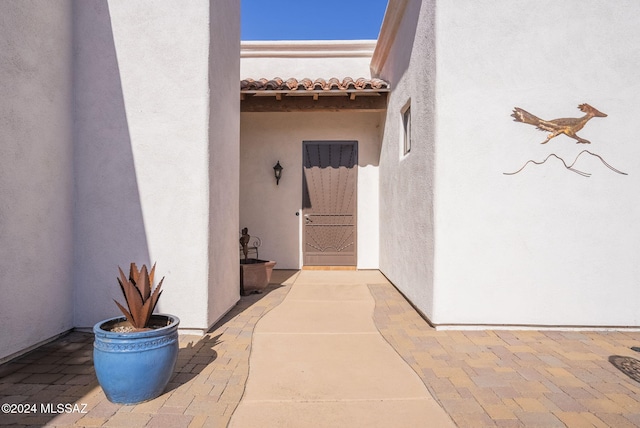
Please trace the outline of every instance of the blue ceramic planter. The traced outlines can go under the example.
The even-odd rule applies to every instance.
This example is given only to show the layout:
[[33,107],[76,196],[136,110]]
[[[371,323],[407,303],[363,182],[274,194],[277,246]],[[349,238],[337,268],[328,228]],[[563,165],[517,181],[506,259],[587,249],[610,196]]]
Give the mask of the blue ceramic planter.
[[176,316],[163,314],[153,314],[151,320],[151,324],[164,326],[147,331],[127,333],[119,333],[108,331],[112,327],[125,321],[125,317],[117,317],[99,322],[94,327],[94,365],[97,378],[110,402],[124,404],[134,404],[150,400],[160,395],[164,390],[174,370],[178,353],[178,326],[180,321]]

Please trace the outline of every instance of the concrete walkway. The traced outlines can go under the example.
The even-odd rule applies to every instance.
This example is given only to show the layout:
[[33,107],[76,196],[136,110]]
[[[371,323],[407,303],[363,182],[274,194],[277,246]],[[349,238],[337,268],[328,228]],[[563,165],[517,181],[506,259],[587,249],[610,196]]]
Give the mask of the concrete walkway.
[[284,301],[260,320],[254,330],[249,376],[244,395],[231,420],[230,427],[378,427],[455,426],[449,417],[435,401],[417,374],[382,337],[373,321],[375,302],[367,285],[387,282],[379,272],[370,271],[302,271]]
[[[276,270],[265,293],[246,296],[204,336],[180,335],[180,350],[174,375],[164,393],[152,401],[130,406],[109,403],[97,382],[92,362],[93,334],[73,332],[0,366],[0,404],[36,405],[36,411],[0,413],[0,426],[74,427],[225,428],[233,417],[234,428],[284,426],[267,418],[281,418],[294,427],[303,418],[314,418],[304,427],[382,425],[394,427],[411,416],[403,410],[421,402],[425,408],[434,408],[430,399],[401,361],[391,358],[392,372],[407,375],[406,390],[377,359],[394,354],[388,347],[368,346],[378,334],[371,328],[371,313],[362,318],[363,307],[371,308],[370,296],[376,301],[372,320],[378,332],[421,380],[433,397],[459,428],[496,427],[617,427],[640,427],[640,354],[630,348],[640,346],[640,331],[561,331],[523,330],[437,331],[430,327],[392,285],[377,272],[305,272]],[[78,405],[80,412],[64,413],[48,410],[56,403]],[[302,358],[303,346],[293,344],[296,339],[316,342],[310,356]],[[350,413],[376,402],[371,414],[361,414],[355,423]],[[446,426],[433,419],[420,420],[414,427]],[[384,421],[386,413],[403,416],[389,424]],[[341,372],[328,370],[330,362],[345,370]],[[289,310],[290,322],[277,320]],[[370,385],[370,390],[356,391],[356,385]],[[323,420],[335,414],[335,422]],[[344,331],[347,323],[353,326],[351,331]],[[310,296],[320,286],[322,293]],[[275,394],[265,398],[266,390]],[[337,292],[344,295],[336,302]],[[259,418],[245,422],[241,418]]]

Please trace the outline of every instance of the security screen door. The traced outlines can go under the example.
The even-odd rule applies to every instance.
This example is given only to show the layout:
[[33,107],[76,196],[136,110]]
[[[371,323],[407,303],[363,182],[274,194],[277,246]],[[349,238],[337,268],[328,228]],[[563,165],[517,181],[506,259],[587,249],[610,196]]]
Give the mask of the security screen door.
[[303,262],[304,266],[356,266],[357,261],[356,246],[357,160],[357,141],[304,141],[303,146]]

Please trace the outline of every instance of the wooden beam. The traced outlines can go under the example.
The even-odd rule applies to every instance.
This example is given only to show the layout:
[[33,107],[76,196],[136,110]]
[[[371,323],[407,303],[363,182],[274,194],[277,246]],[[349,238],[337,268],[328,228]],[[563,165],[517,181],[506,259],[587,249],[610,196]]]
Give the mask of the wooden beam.
[[325,96],[346,96],[352,92],[356,92],[358,96],[362,96],[366,95],[371,96],[376,96],[383,93],[390,92],[390,88],[372,89],[361,89],[349,88],[351,89],[338,90],[334,89],[330,90],[315,89],[311,90],[303,90],[305,89],[295,90],[282,89],[278,90],[241,90],[241,93],[247,96],[274,96],[277,94],[282,94],[286,96],[310,96],[317,94],[322,97]]
[[302,97],[284,97],[278,102],[275,97],[262,97],[246,96],[241,102],[241,112],[295,112],[336,111],[346,110],[355,111],[384,111],[387,107],[387,93],[381,93],[380,96],[361,96],[351,100],[348,96],[338,97],[331,96],[319,97],[315,101],[312,96]]

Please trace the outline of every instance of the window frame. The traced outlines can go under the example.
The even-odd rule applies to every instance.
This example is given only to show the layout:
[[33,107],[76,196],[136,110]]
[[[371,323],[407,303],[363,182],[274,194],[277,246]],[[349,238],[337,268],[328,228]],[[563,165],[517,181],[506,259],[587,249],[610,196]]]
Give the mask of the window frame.
[[403,145],[402,150],[403,155],[406,156],[411,152],[412,145],[411,118],[411,100],[409,100],[403,107],[401,110],[402,140]]

